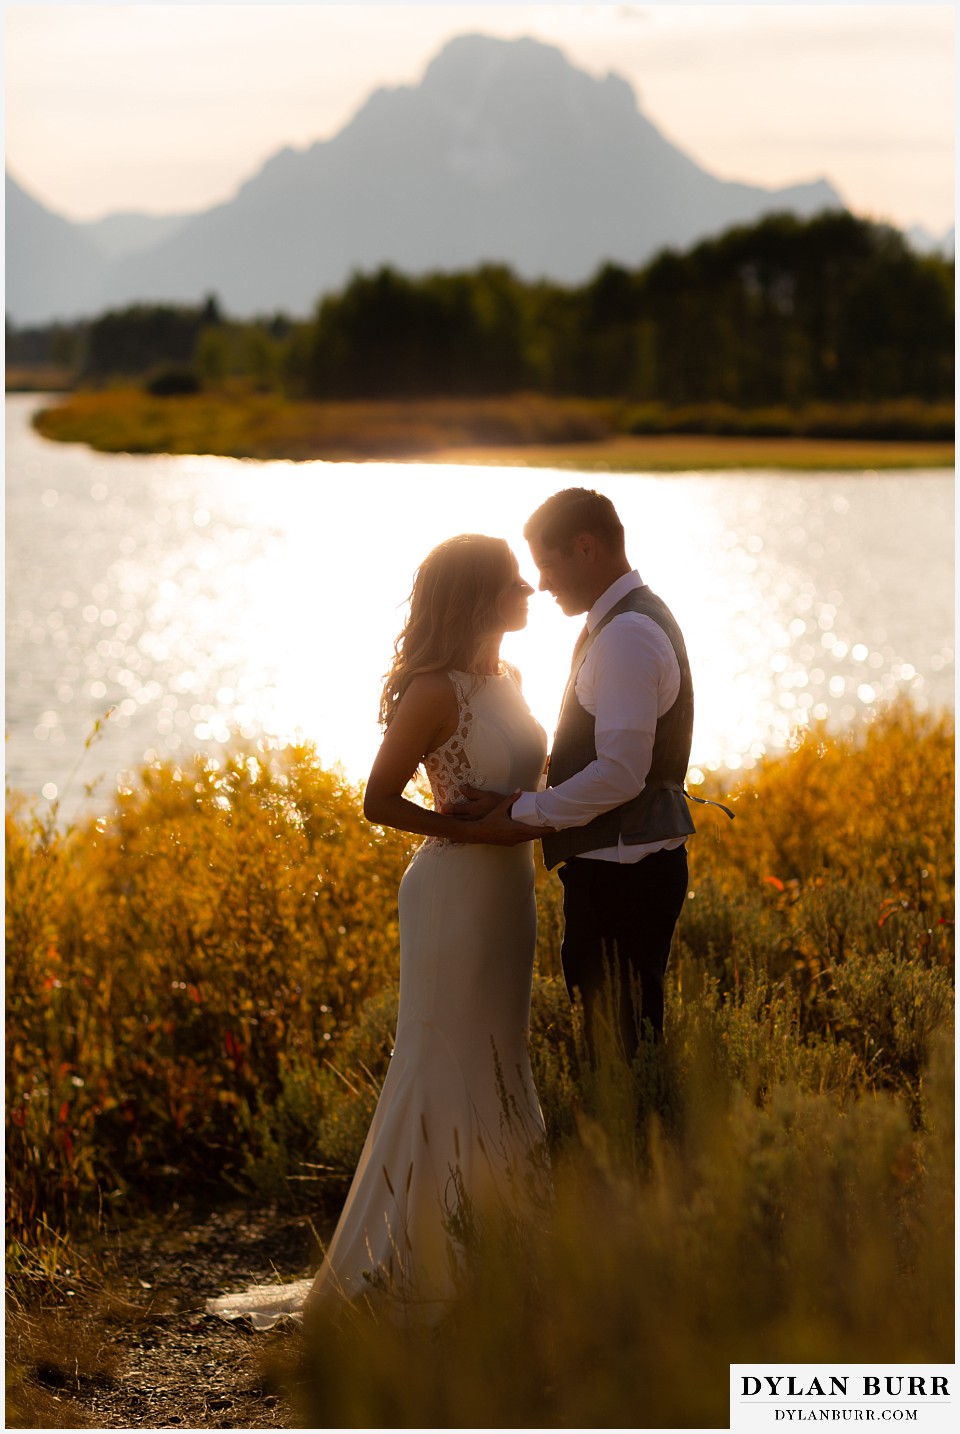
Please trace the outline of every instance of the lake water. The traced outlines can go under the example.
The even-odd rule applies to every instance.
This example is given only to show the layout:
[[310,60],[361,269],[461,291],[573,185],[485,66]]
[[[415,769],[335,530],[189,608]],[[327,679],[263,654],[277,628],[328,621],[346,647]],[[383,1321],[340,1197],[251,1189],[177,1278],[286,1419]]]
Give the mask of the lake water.
[[[415,567],[432,545],[461,530],[506,536],[536,585],[521,529],[530,510],[557,488],[582,483],[610,494],[625,523],[631,560],[674,610],[684,630],[695,676],[697,711],[692,760],[701,769],[748,767],[816,718],[840,727],[907,690],[921,708],[953,706],[953,474],[945,472],[789,475],[774,472],[664,475],[576,474],[538,469],[400,464],[265,463],[204,457],[106,455],[41,440],[29,426],[37,395],[7,398],[7,780],[43,803],[59,799],[64,817],[104,804],[115,785],[144,762],[215,748],[234,734],[313,739],[325,764],[341,763],[352,781],[365,777],[378,742],[377,699]],[[536,595],[526,631],[506,638],[502,653],[521,668],[530,707],[551,732],[580,619],[565,619],[547,595]],[[84,749],[96,721],[112,709],[96,741]],[[83,788],[99,775],[102,779],[93,798]]]

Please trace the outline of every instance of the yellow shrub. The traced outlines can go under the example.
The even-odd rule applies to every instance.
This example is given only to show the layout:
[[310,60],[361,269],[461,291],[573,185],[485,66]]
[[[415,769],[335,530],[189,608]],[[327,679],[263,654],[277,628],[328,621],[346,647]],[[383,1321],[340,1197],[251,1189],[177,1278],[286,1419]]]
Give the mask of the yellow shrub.
[[[322,767],[308,745],[273,750],[263,743],[187,764],[149,765],[107,814],[64,833],[12,797],[7,818],[7,1190],[10,1233],[28,1244],[42,1219],[59,1228],[104,1201],[242,1178],[276,1195],[306,1161],[348,1171],[390,1049],[385,1036],[398,972],[397,886],[415,841],[364,822],[359,792]],[[736,823],[706,809],[691,847],[691,883],[669,972],[667,1048],[637,1079],[641,1111],[656,1111],[671,1139],[690,1138],[698,1123],[686,1093],[697,1059],[762,1106],[779,1087],[828,1094],[839,1109],[867,1090],[902,1092],[913,1125],[925,1128],[924,1071],[951,1010],[953,759],[951,726],[902,708],[841,738],[812,733],[787,757],[763,763],[735,793]],[[537,870],[540,934],[530,1051],[551,1139],[556,1149],[579,1139],[575,1110],[592,1099],[559,969],[560,891],[556,876]],[[642,1139],[631,1147],[641,1166],[649,1153]]]

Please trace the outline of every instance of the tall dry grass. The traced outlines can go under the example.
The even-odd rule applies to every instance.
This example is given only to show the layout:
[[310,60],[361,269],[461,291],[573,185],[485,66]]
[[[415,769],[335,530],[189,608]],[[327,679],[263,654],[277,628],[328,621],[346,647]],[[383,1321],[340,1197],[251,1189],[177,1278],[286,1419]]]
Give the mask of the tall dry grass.
[[118,796],[113,813],[62,832],[12,800],[7,818],[7,1005],[8,1230],[26,1252],[35,1246],[38,1221],[62,1229],[104,1201],[156,1200],[184,1188],[217,1190],[243,1169],[251,1111],[281,1095],[289,1072],[306,1059],[315,1073],[370,996],[395,979],[397,940],[395,891],[411,847],[405,837],[375,833],[363,820],[356,794],[301,746],[278,751],[238,749],[222,761],[198,757],[190,768],[148,766],[136,787]]
[[[927,1073],[924,1132],[918,1135],[903,1103],[888,1095],[861,1098],[842,1111],[832,1098],[784,1081],[760,1104],[692,1044],[684,1047],[693,1065],[679,1080],[685,1118],[672,1128],[649,1109],[641,1081],[609,1073],[599,1113],[579,1116],[577,1134],[554,1155],[555,1200],[524,1226],[505,1218],[480,1227],[469,1244],[461,1299],[443,1324],[430,1329],[398,1326],[385,1308],[355,1308],[307,1327],[303,1355],[287,1376],[307,1427],[726,1427],[730,1363],[917,1363],[952,1360],[952,1073],[948,1040],[937,1041]],[[611,1125],[609,1105],[644,1116],[642,1143],[625,1123]]]
[[[953,726],[902,707],[839,737],[814,731],[785,756],[765,761],[731,793],[736,822],[705,812],[691,847],[691,886],[670,962],[666,1043],[643,1050],[631,1072],[609,1063],[591,1071],[559,974],[560,893],[555,877],[538,871],[540,932],[530,1048],[555,1172],[555,1200],[532,1225],[464,1223],[469,1296],[439,1331],[401,1335],[381,1313],[315,1337],[295,1382],[312,1425],[724,1424],[726,1363],[739,1358],[951,1359],[953,1270],[949,1200],[952,1175]],[[149,766],[106,814],[63,832],[12,796],[7,819],[7,1258],[15,1294],[54,1293],[70,1240],[99,1218],[195,1191],[245,1190],[335,1213],[358,1153],[392,1047],[397,966],[396,889],[412,843],[363,822],[358,793],[319,765],[311,748],[238,747],[221,759]]]

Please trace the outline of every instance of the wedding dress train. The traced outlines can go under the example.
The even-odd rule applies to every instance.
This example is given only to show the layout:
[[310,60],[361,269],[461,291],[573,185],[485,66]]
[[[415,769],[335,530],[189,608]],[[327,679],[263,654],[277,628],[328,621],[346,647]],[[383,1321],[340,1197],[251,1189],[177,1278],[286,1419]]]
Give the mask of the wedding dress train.
[[[315,1279],[251,1289],[207,1302],[208,1311],[229,1319],[247,1316],[260,1329],[332,1299],[350,1300],[380,1290],[393,1300],[399,1317],[431,1320],[440,1317],[455,1296],[462,1251],[455,1234],[458,1219],[471,1212],[521,1208],[544,1187],[544,1127],[530,1068],[527,1044],[536,925],[532,844],[504,847],[430,839],[419,847],[405,873],[398,894],[400,922],[400,993],[395,1047],[367,1138],[338,1224]],[[535,788],[545,759],[545,735],[528,710],[513,672],[492,676],[451,672],[459,707],[458,731],[425,761],[436,807],[456,801],[467,784],[501,792]]]

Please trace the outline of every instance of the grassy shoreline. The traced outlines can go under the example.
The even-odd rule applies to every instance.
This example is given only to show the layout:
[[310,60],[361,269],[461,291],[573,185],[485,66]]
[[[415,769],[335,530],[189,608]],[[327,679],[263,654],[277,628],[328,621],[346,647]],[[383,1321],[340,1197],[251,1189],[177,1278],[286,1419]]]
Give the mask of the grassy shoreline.
[[54,441],[84,443],[102,452],[201,454],[262,460],[397,461],[567,468],[582,471],[667,471],[775,468],[794,471],[952,468],[955,462],[952,442],[845,437],[617,431],[622,418],[616,404],[602,400],[554,399],[528,394],[495,399],[328,402],[290,402],[272,394],[223,392],[158,399],[133,388],[74,392],[64,401],[41,410],[33,420],[39,434]]
[[884,442],[853,439],[770,438],[679,434],[675,435],[621,435],[590,443],[495,447],[491,446],[462,447],[419,456],[422,462],[493,466],[521,466],[559,468],[579,471],[644,472],[714,471],[783,469],[793,471],[846,471],[951,468],[955,465],[953,445],[915,442]]

